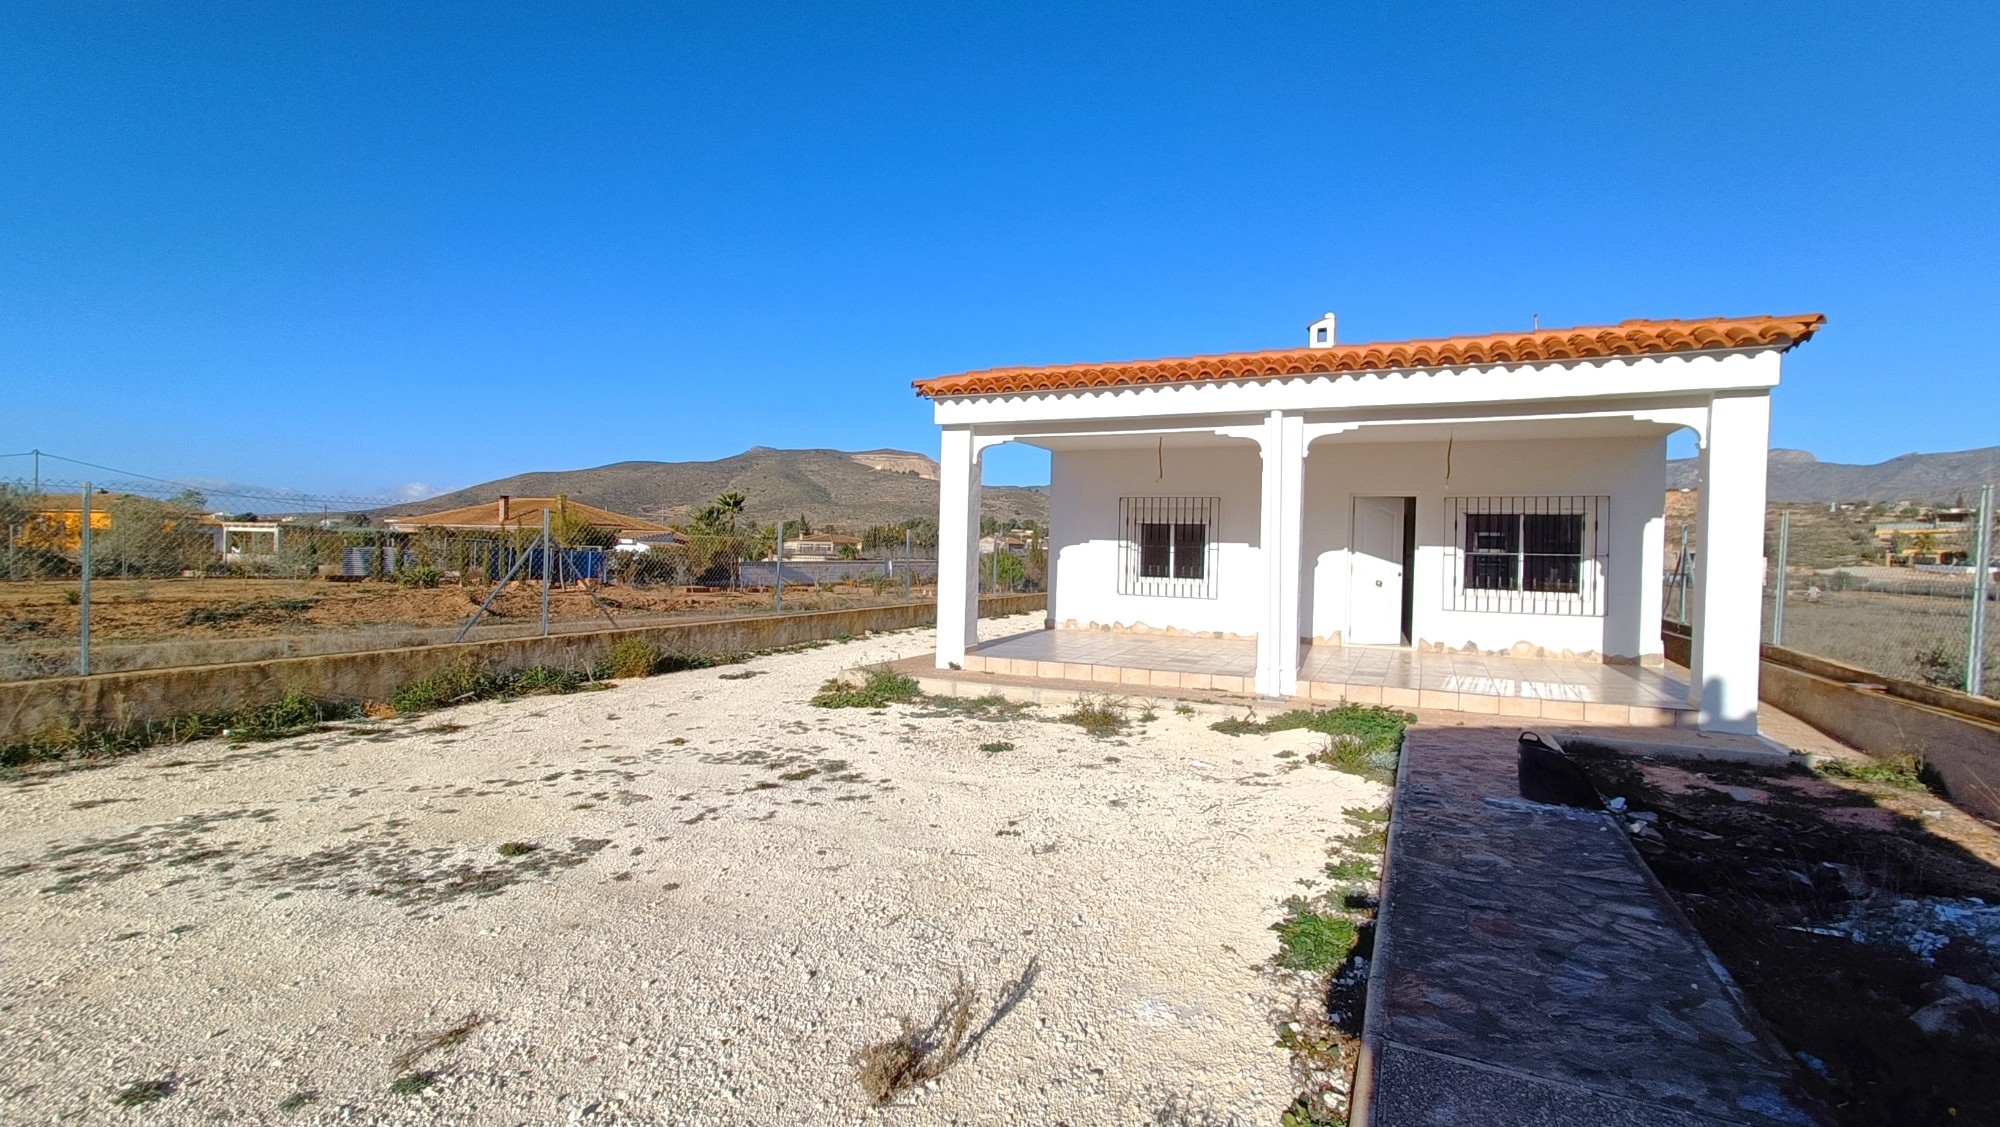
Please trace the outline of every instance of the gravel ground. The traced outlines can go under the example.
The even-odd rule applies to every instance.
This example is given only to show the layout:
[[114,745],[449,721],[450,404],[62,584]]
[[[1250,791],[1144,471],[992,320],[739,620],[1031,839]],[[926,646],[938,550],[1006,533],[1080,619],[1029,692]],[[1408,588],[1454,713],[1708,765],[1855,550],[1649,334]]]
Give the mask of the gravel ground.
[[[1271,1123],[1297,1090],[1272,1033],[1285,988],[1267,969],[1282,899],[1319,873],[1344,806],[1379,806],[1382,787],[1278,755],[1311,745],[1306,732],[1231,739],[1169,709],[1127,736],[1099,739],[1031,711],[999,722],[902,704],[879,712],[809,708],[820,681],[862,663],[928,651],[930,632],[909,632],[559,697],[476,704],[412,719],[360,722],[275,743],[164,748],[104,768],[0,785],[0,1121],[28,1123],[1070,1123]],[[895,1033],[898,1014],[929,1018],[961,974],[979,986],[979,1045],[931,1086],[871,1109],[849,1060],[857,1048]],[[987,637],[1032,627],[1020,618],[983,623]],[[480,1022],[458,1037],[435,1037],[476,1013]]]

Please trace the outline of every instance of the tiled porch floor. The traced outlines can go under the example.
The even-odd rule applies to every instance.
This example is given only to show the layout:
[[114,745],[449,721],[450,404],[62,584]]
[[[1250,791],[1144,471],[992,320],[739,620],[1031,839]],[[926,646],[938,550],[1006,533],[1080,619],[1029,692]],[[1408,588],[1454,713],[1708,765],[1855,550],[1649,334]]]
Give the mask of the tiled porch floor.
[[[1369,647],[1307,647],[1301,658],[1300,695],[1309,699],[1444,709],[1542,719],[1664,726],[1689,722],[1688,683],[1678,670]],[[1126,686],[1231,692],[1254,692],[1255,641],[1041,629],[985,642],[967,655],[968,671]]]

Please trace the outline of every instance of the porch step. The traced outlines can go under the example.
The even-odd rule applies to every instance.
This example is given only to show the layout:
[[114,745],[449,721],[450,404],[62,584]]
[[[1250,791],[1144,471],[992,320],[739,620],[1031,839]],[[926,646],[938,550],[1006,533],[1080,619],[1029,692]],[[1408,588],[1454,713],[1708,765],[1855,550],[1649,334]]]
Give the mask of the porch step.
[[1530,719],[1647,728],[1694,728],[1699,713],[1691,707],[1658,707],[1583,700],[1562,691],[1567,685],[1481,685],[1478,678],[1468,678],[1462,687],[1442,689],[1417,689],[1371,684],[1300,682],[1300,696],[1319,704],[1352,703],[1454,711],[1526,720]]

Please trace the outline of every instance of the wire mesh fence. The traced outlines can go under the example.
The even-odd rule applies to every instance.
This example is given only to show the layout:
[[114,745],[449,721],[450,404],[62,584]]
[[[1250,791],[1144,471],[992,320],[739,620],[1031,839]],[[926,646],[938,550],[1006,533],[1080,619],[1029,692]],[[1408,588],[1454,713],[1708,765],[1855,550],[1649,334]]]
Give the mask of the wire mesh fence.
[[[2000,698],[2000,586],[1995,574],[1996,519],[1991,487],[1976,486],[1928,498],[1889,503],[1773,505],[1768,533],[1762,621],[1763,637],[1773,644],[1856,667],[1877,675]],[[1668,547],[1663,610],[1669,620],[1686,623],[1691,615],[1693,577],[1699,564],[1698,545],[1689,537]]]
[[[0,564],[0,681],[183,666],[742,616],[859,608],[935,599],[938,566],[935,524],[927,519],[845,533],[744,522],[740,530],[620,526],[615,514],[561,498],[500,504],[478,522],[352,512],[282,513],[218,512],[207,497],[171,483],[123,482],[104,490],[86,481],[39,478],[0,482],[0,524],[7,536]],[[1035,590],[1040,570],[1032,540],[995,528],[978,557],[982,592]]]

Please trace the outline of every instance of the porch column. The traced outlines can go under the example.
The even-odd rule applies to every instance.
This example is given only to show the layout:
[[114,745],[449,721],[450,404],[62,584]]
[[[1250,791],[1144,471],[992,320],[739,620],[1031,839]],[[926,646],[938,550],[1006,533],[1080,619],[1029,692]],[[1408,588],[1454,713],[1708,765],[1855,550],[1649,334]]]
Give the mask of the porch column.
[[1753,734],[1757,732],[1766,487],[1770,407],[1767,393],[1714,399],[1711,403],[1705,444],[1701,454],[1697,520],[1696,602],[1692,618],[1691,671],[1701,730]]
[[1296,695],[1298,675],[1303,471],[1305,447],[1303,418],[1274,411],[1267,417],[1259,442],[1262,461],[1260,540],[1265,598],[1258,636],[1256,690],[1261,696],[1284,697]]
[[940,669],[963,666],[968,648],[977,642],[978,582],[981,482],[977,447],[970,427],[944,428],[940,459],[940,508],[938,526],[938,592],[936,666]]

